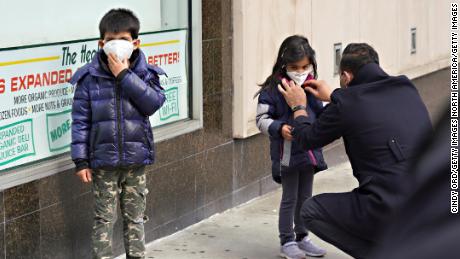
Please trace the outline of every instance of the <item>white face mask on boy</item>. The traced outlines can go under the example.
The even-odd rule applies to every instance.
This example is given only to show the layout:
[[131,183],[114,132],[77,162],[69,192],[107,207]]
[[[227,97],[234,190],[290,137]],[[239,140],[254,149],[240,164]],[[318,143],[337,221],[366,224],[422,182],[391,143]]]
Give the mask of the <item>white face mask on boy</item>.
[[112,53],[116,55],[120,61],[122,61],[130,58],[134,49],[134,46],[132,42],[125,40],[121,40],[115,39],[117,40],[111,40],[105,43],[103,47],[103,49],[106,55],[109,55],[109,53]]
[[287,74],[296,84],[301,86],[305,81],[310,73],[312,73],[313,68],[311,67],[308,68],[308,69],[303,72],[300,73],[296,71],[288,71],[286,72]]

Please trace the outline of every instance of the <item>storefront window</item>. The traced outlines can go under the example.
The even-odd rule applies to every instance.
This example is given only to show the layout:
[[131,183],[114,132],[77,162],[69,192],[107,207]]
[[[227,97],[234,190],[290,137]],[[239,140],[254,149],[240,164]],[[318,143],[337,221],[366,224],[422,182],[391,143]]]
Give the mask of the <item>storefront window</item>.
[[[133,10],[141,22],[140,41],[148,63],[162,67],[168,75],[160,78],[167,100],[164,106],[150,118],[155,131],[156,139],[165,139],[201,127],[201,84],[198,80],[191,81],[192,76],[201,66],[201,52],[195,54],[196,46],[192,49],[192,35],[201,34],[200,27],[193,24],[201,24],[200,16],[191,17],[192,9],[199,13],[201,6],[189,0],[96,1],[87,0],[62,3],[56,0],[44,0],[40,1],[9,1],[0,20],[5,24],[0,41],[0,187],[10,186],[12,180],[37,178],[73,167],[69,155],[71,136],[71,108],[75,87],[67,82],[77,69],[89,62],[98,50],[97,41],[99,37],[98,24],[102,16],[110,9],[121,7]],[[29,168],[40,164],[46,172],[39,173]],[[19,12],[26,19],[16,19]]]

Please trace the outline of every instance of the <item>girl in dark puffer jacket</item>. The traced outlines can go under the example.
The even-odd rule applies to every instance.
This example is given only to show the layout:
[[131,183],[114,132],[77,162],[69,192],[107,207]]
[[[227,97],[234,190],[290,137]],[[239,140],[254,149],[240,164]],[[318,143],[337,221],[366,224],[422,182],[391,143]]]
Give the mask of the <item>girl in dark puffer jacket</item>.
[[[317,72],[315,53],[305,37],[295,35],[289,37],[284,40],[279,50],[277,59],[271,74],[261,86],[259,93],[256,122],[260,131],[270,137],[270,148],[272,164],[272,175],[275,182],[282,184],[282,197],[279,214],[279,231],[281,247],[281,256],[285,258],[305,258],[306,254],[310,256],[321,256],[325,255],[325,250],[316,246],[310,241],[307,230],[300,216],[300,209],[304,201],[312,196],[313,173],[327,169],[321,149],[305,150],[293,140],[291,134],[293,118],[293,112],[277,88],[283,79],[294,80],[296,84],[303,85],[307,80],[316,78]],[[307,93],[308,107],[303,107],[313,119],[319,116],[323,107],[322,102]]]

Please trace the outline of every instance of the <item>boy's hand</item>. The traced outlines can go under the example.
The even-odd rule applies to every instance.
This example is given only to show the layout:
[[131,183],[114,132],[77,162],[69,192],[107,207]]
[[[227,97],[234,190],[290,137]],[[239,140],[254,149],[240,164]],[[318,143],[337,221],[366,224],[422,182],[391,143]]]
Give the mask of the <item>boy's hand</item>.
[[90,183],[92,180],[92,173],[90,169],[86,168],[81,170],[76,173],[77,175],[83,183]]
[[108,58],[108,65],[110,70],[115,77],[117,77],[119,73],[125,69],[129,68],[129,63],[128,59],[121,61],[112,53],[109,53]]
[[293,138],[291,134],[292,127],[290,125],[284,124],[281,129],[281,134],[282,136],[285,140],[292,141]]

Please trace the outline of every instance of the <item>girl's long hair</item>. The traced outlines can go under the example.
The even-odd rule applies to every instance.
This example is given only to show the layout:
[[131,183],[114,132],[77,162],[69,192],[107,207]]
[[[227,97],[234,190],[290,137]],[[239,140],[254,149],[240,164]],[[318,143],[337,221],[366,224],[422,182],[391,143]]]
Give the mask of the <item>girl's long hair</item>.
[[255,97],[263,90],[267,88],[270,90],[276,89],[277,86],[280,82],[280,78],[287,77],[286,72],[286,65],[290,63],[294,63],[299,61],[305,57],[307,57],[313,67],[313,75],[316,80],[317,76],[317,64],[315,55],[315,51],[311,47],[307,38],[299,35],[293,35],[285,39],[281,44],[275,64],[273,67],[271,75],[268,76],[264,83],[260,84],[261,89],[256,93]]

